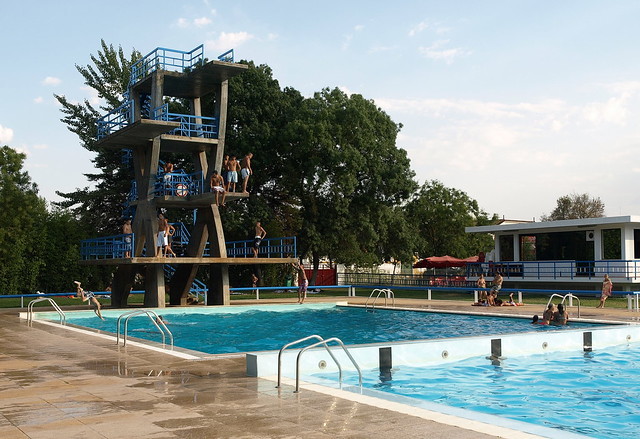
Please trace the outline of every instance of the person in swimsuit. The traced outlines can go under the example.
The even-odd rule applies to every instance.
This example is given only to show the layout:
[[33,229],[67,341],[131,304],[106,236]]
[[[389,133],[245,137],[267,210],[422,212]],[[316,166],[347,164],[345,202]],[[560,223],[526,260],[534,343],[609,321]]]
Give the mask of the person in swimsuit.
[[568,321],[568,314],[564,309],[564,305],[562,304],[558,304],[557,309],[557,310],[554,314],[553,319],[551,323],[555,325],[566,325]]
[[243,193],[247,193],[247,186],[250,174],[252,176],[251,160],[253,155],[250,151],[241,161],[241,173],[243,188]]
[[83,302],[89,301],[92,306],[93,304],[95,314],[101,319],[105,320],[101,313],[101,305],[95,296],[93,292],[83,290],[79,281],[72,282],[76,285],[76,297],[81,298]]
[[613,284],[608,275],[609,274],[605,274],[604,277],[602,288],[602,294],[601,292],[600,302],[597,308],[604,308],[605,302],[612,294]]
[[488,298],[486,288],[486,281],[484,277],[484,274],[481,273],[476,283],[477,287],[481,289],[480,292],[480,296],[479,303],[482,304],[487,304],[488,306]]
[[168,221],[162,214],[158,214],[158,230],[156,246],[156,252],[155,257],[161,257],[164,255],[163,250],[166,245],[168,245],[168,237],[167,233],[169,229]]
[[122,229],[122,233],[126,236],[124,237],[125,247],[125,258],[131,258],[132,239],[131,234],[132,236],[132,228],[130,219],[126,219],[124,223]]
[[298,273],[298,303],[301,304],[303,303],[307,296],[308,280],[304,268],[301,263],[295,264],[294,262],[293,267],[297,269]]
[[256,222],[255,230],[253,247],[252,250],[254,254],[254,257],[257,258],[258,257],[259,249],[260,244],[266,235],[266,233],[265,229],[261,226],[260,222]]
[[544,312],[542,316],[542,320],[541,324],[549,325],[552,320],[556,311],[555,306],[553,303],[549,303],[547,308]]
[[[212,173],[210,180],[210,184],[211,192],[215,192],[216,205],[225,207],[226,192],[224,188],[224,181],[222,177],[218,173],[215,169]],[[219,198],[221,192],[222,196],[222,202]]]
[[236,184],[238,181],[237,167],[239,166],[238,162],[235,156],[231,156],[231,157],[227,164],[227,171],[228,179],[226,188],[225,188],[227,192],[235,192]]

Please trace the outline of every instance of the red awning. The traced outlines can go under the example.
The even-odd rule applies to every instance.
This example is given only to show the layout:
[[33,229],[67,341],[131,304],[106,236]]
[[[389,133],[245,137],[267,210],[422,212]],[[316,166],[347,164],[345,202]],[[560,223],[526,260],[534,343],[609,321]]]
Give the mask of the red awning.
[[413,266],[413,268],[441,268],[460,267],[464,267],[467,262],[475,262],[469,259],[476,258],[477,262],[477,256],[471,258],[465,259],[460,259],[445,255],[446,256],[438,257],[436,256],[423,259],[417,262]]

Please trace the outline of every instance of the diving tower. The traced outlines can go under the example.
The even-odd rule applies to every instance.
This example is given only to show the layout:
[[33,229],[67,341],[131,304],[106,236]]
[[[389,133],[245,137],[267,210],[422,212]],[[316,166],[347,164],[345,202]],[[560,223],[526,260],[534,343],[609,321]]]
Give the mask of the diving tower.
[[[253,256],[252,241],[226,242],[220,212],[209,186],[209,179],[214,169],[221,174],[225,147],[229,79],[244,72],[248,66],[234,62],[232,50],[211,61],[205,61],[203,44],[188,52],[158,47],[132,66],[130,80],[123,104],[98,120],[96,147],[130,152],[134,176],[127,204],[128,211],[133,212],[132,234],[103,237],[82,241],[82,264],[116,266],[111,293],[112,307],[126,307],[129,292],[138,273],[144,277],[144,306],[163,308],[168,285],[170,305],[183,305],[197,280],[196,275],[200,267],[207,267],[209,271],[206,299],[206,305],[227,305],[230,301],[228,266],[233,265],[290,263],[296,261],[296,238],[273,238],[264,240],[257,258]],[[192,231],[180,233],[184,249],[178,257],[155,257],[158,228],[158,213],[164,208],[194,211]],[[164,173],[162,169],[162,155],[176,153],[190,157],[192,170]],[[189,103],[189,114],[173,113],[166,98],[177,98]],[[202,99],[214,94],[213,115],[202,115]],[[248,197],[248,193],[228,192],[226,199],[227,204]]]

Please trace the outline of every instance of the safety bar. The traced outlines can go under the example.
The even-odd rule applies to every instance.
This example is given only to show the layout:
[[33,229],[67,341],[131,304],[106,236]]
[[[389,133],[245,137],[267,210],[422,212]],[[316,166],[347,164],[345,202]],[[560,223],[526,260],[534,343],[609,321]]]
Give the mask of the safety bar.
[[[276,388],[279,388],[281,384],[281,358],[283,351],[292,346],[303,342],[311,339],[315,339],[321,341],[325,340],[321,336],[317,335],[310,335],[310,336],[294,341],[283,346],[280,350],[278,354],[278,373],[277,384]],[[327,346],[325,344],[325,347],[330,356],[331,356],[336,364],[338,364],[337,360]],[[340,368],[340,365],[337,366]]]
[[368,304],[377,290],[378,293],[374,300],[373,298],[372,308],[375,308],[375,303],[380,296],[380,295],[384,293],[385,303],[385,308],[387,305],[387,299],[390,298],[392,299],[392,306],[395,306],[395,296],[393,292],[389,289],[374,289],[371,293],[365,304],[365,310],[368,306]]
[[[338,337],[333,337],[328,339],[317,342],[302,349],[298,354],[296,362],[296,384],[295,393],[299,393],[300,364],[300,359],[303,353],[312,348],[322,345],[324,345],[327,350],[329,350],[328,343],[333,341],[339,343],[343,350],[357,370],[359,375],[359,385],[362,389],[362,373],[360,368],[343,343]],[[332,357],[336,363],[338,367],[339,371],[339,383],[341,387],[342,381],[342,369],[339,363],[336,358],[332,354]]]
[[142,309],[144,310],[137,310],[128,312],[123,314],[118,317],[116,325],[117,327],[117,331],[116,344],[119,344],[120,336],[120,323],[122,318],[125,317],[123,336],[123,346],[126,346],[126,344],[128,333],[128,322],[131,317],[142,315],[146,315],[151,321],[162,335],[163,348],[166,346],[165,340],[166,342],[165,332],[169,336],[171,344],[171,351],[174,347],[174,342],[172,333],[166,326],[165,324],[154,311]]
[[28,324],[31,324],[33,320],[33,308],[35,304],[40,302],[47,301],[49,302],[60,316],[60,324],[66,325],[66,316],[57,303],[52,299],[47,297],[35,299],[29,302],[28,307],[27,320]]

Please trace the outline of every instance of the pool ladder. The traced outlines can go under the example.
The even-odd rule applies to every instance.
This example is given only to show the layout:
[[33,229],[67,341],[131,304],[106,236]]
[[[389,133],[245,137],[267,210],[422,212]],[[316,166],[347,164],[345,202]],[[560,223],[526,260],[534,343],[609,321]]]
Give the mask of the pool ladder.
[[60,318],[60,324],[66,325],[66,315],[59,306],[53,299],[46,297],[35,299],[29,302],[28,306],[27,317],[27,323],[32,325],[34,312],[33,309],[35,304],[40,302],[47,301],[52,305],[54,309],[58,314]]
[[324,339],[318,335],[311,335],[287,344],[281,348],[278,354],[278,369],[277,388],[281,387],[282,358],[282,353],[288,348],[295,345],[313,339],[319,340],[318,341],[301,349],[296,358],[296,383],[294,393],[299,393],[300,389],[299,385],[300,375],[300,360],[303,353],[312,348],[320,346],[324,346],[338,368],[339,372],[339,384],[342,385],[342,368],[340,363],[333,353],[331,351],[328,344],[330,342],[334,342],[338,343],[350,360],[358,372],[359,378],[359,385],[362,390],[362,373],[360,368],[357,363],[343,343],[339,338],[335,337]]
[[[380,296],[384,294],[384,306],[387,307],[387,300],[390,298],[392,301],[392,306],[395,306],[395,296],[392,290],[388,289],[374,289],[371,293],[365,304],[365,309],[367,309],[368,305],[372,298],[373,298],[373,301],[370,308],[375,309],[375,303]],[[373,296],[377,291],[377,295],[374,299]]]
[[561,302],[563,305],[568,297],[570,300],[569,306],[572,306],[572,299],[576,299],[578,302],[578,313],[577,317],[580,318],[580,299],[576,296],[570,293],[564,295],[564,296],[559,294],[553,293],[550,297],[545,309],[546,310],[554,297],[558,297],[562,299]]
[[143,309],[141,310],[136,310],[127,312],[119,316],[116,323],[117,331],[116,344],[119,344],[120,338],[120,323],[122,318],[125,316],[123,336],[123,346],[126,346],[128,331],[128,323],[130,318],[141,315],[146,315],[162,335],[162,340],[163,348],[166,347],[166,336],[169,336],[170,340],[171,350],[174,350],[174,341],[172,333],[167,327],[164,322],[154,311]]

